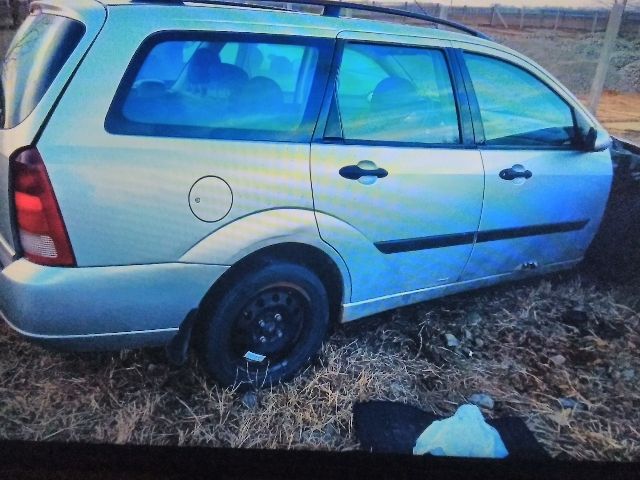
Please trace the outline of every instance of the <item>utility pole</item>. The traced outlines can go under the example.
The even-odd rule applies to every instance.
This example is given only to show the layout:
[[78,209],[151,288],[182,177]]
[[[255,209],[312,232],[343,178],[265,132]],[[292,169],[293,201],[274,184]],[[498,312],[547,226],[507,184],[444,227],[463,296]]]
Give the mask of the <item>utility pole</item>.
[[591,88],[588,105],[589,110],[595,114],[598,108],[604,87],[611,57],[622,22],[622,18],[627,0],[622,3],[615,3],[613,6],[606,31],[604,43]]

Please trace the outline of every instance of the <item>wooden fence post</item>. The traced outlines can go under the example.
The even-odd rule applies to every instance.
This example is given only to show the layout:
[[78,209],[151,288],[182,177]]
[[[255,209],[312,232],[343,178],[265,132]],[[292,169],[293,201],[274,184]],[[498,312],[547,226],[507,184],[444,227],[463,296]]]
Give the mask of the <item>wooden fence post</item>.
[[560,23],[560,16],[561,14],[560,9],[558,9],[556,15],[554,26],[554,32],[557,31],[558,28]]
[[621,25],[625,4],[614,4],[610,15],[603,46],[598,64],[591,88],[588,105],[589,110],[594,114],[596,114],[604,87],[607,73],[612,52],[614,48]]
[[520,30],[523,30],[524,28],[525,8],[524,7],[521,7],[520,12],[520,22],[519,26]]
[[594,15],[593,24],[592,23],[591,33],[594,35],[596,30],[598,21],[598,12],[596,11]]

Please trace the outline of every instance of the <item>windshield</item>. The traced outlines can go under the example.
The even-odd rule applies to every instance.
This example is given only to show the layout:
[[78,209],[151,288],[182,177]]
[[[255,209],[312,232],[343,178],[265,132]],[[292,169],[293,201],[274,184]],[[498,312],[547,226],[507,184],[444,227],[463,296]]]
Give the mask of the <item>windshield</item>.
[[2,128],[13,128],[24,120],[33,110],[39,102],[80,40],[85,30],[81,23],[64,17],[45,14],[29,16],[17,32],[7,52],[2,65],[0,97],[0,120]]

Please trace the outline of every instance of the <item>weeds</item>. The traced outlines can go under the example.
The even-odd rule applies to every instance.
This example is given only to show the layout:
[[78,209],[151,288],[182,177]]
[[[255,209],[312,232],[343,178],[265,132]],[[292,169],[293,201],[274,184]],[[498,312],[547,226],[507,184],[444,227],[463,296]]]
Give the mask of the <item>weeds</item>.
[[[70,354],[48,352],[19,338],[5,326],[0,327],[0,434],[1,438],[149,444],[205,445],[250,448],[349,450],[359,448],[352,427],[352,405],[359,400],[384,399],[412,404],[439,415],[450,415],[475,392],[489,393],[495,401],[494,411],[484,411],[487,416],[521,415],[552,456],[599,460],[640,460],[640,361],[637,354],[640,337],[638,287],[597,283],[587,272],[576,272],[447,298],[402,309],[339,328],[314,362],[293,382],[257,392],[257,404],[249,409],[243,402],[241,393],[221,388],[205,376],[195,357],[184,367],[168,367],[162,350],[128,351],[117,353]],[[445,332],[455,335],[461,342],[457,348],[446,347]]]

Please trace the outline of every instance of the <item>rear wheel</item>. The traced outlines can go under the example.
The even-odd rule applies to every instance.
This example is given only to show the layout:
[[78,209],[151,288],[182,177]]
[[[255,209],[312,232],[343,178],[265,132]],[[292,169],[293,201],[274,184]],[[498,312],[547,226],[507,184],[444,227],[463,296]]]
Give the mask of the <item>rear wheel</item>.
[[224,386],[245,386],[262,387],[290,379],[304,366],[319,349],[328,331],[329,321],[329,303],[325,287],[315,274],[303,266],[282,262],[265,265],[254,272],[239,278],[234,284],[210,310],[205,319],[203,355],[206,370]]

